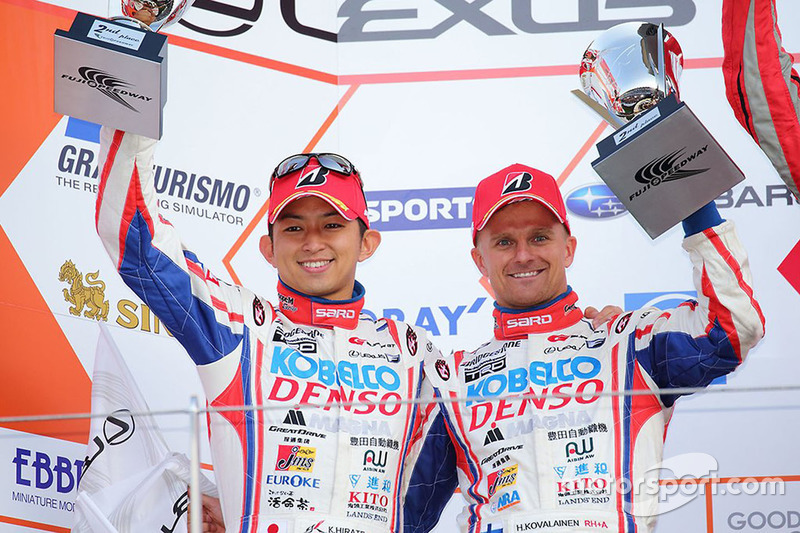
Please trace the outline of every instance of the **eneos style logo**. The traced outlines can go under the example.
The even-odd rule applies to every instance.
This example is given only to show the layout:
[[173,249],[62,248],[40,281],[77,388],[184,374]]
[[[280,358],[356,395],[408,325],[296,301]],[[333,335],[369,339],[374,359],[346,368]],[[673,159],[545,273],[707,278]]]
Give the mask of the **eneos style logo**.
[[488,493],[489,497],[493,496],[498,490],[515,484],[517,479],[518,469],[518,465],[515,464],[490,473],[487,477],[488,489]]
[[289,471],[312,472],[316,456],[316,448],[293,445],[279,445],[278,450],[278,454],[275,467],[277,471]]

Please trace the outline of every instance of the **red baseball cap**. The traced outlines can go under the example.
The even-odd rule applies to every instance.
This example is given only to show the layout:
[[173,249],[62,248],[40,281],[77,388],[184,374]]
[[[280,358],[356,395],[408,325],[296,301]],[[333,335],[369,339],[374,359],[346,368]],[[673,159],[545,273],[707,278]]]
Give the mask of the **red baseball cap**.
[[557,183],[551,175],[521,164],[515,164],[505,168],[481,181],[476,188],[473,204],[472,218],[473,236],[473,243],[476,243],[477,233],[484,228],[487,222],[496,211],[512,202],[527,200],[537,201],[550,210],[565,227],[569,233],[570,229],[566,213],[565,205]]
[[369,229],[366,201],[360,178],[357,173],[346,174],[327,169],[320,165],[316,157],[312,156],[306,165],[299,169],[286,175],[273,180],[268,209],[268,223],[273,224],[285,207],[294,200],[305,197],[314,196],[322,199],[329,203],[343,217],[347,220],[361,219]]

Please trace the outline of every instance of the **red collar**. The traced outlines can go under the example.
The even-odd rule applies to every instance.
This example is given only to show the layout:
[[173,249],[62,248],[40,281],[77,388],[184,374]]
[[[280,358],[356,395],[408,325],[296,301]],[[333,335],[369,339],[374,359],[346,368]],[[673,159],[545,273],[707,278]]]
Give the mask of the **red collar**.
[[582,311],[575,305],[578,299],[577,294],[569,288],[563,295],[548,303],[528,309],[519,311],[501,307],[496,304],[493,314],[495,323],[494,333],[497,340],[508,340],[524,338],[529,334],[549,332],[559,330],[574,325],[583,317]]
[[350,330],[355,329],[358,323],[361,310],[364,304],[365,289],[359,282],[355,282],[353,298],[348,300],[327,300],[306,295],[296,291],[285,285],[279,280],[277,288],[279,303],[279,310],[294,323],[328,328],[339,327]]

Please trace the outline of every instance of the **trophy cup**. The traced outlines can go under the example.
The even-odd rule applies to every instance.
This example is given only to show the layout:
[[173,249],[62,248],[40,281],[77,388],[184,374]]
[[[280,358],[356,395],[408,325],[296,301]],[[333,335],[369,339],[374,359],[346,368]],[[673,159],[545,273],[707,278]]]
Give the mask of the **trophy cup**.
[[106,19],[82,13],[77,14],[69,31],[56,30],[54,51],[54,109],[58,113],[158,139],[162,136],[163,109],[167,98],[167,36],[156,32],[161,28],[178,21],[194,0],[121,0],[123,15]]
[[683,53],[677,41],[663,26],[642,22],[629,22],[609,28],[590,44],[583,56],[580,67],[580,80],[583,91],[572,91],[618,131],[596,144],[600,157],[591,165],[653,240],[682,220],[744,179],[742,173],[688,107],[679,100],[679,79],[683,65]]

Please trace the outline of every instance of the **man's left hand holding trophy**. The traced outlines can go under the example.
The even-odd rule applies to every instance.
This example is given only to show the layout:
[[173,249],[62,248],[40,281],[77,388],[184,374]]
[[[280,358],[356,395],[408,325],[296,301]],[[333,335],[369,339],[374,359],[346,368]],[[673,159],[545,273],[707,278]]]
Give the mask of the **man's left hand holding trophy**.
[[167,97],[167,36],[157,32],[165,27],[178,21],[194,0],[121,0],[121,15],[106,19],[83,13],[77,14],[69,31],[57,30],[55,34],[55,83],[54,108],[58,113],[160,140],[163,127],[163,110]]

